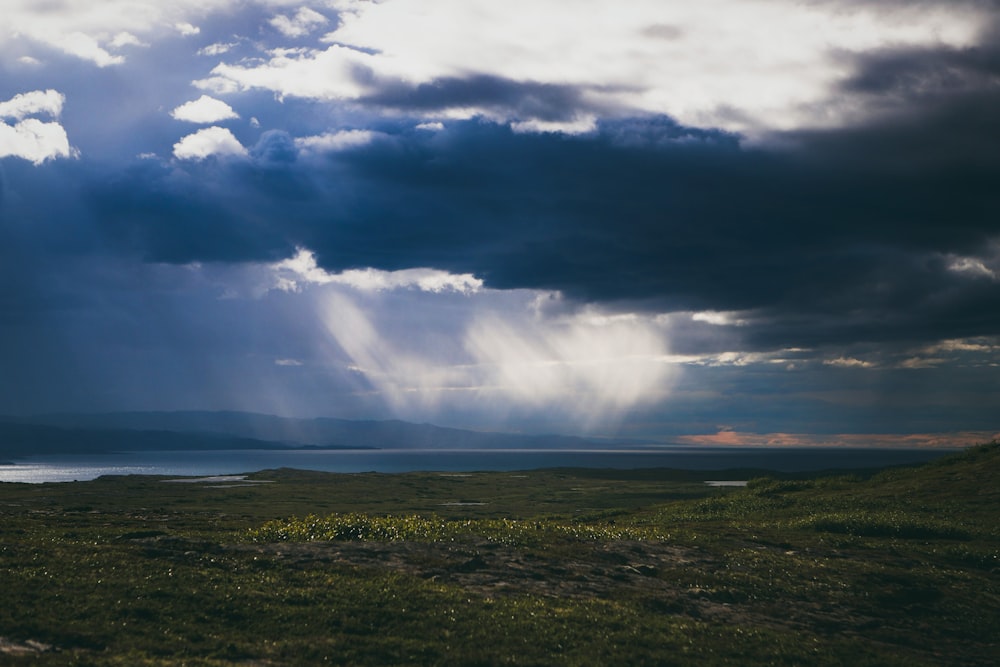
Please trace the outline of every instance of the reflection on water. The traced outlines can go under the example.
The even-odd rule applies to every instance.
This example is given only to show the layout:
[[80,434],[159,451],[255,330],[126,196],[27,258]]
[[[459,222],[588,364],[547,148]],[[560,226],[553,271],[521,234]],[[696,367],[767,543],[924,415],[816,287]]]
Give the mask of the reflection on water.
[[196,476],[233,475],[283,467],[336,472],[386,472],[431,471],[451,472],[523,470],[556,467],[614,468],[621,469],[661,467],[694,470],[753,469],[791,472],[813,470],[870,468],[926,462],[957,450],[892,450],[833,448],[802,448],[696,447],[674,446],[655,449],[614,450],[260,450],[132,452],[96,455],[33,457],[15,461],[16,465],[0,465],[0,482],[58,482],[91,480],[103,475],[147,475]]
[[160,474],[155,466],[145,465],[123,465],[111,463],[107,464],[94,463],[90,461],[66,461],[67,457],[49,461],[47,457],[38,457],[38,459],[29,460],[13,465],[0,465],[0,482],[19,482],[32,483],[82,481],[91,480],[103,475]]

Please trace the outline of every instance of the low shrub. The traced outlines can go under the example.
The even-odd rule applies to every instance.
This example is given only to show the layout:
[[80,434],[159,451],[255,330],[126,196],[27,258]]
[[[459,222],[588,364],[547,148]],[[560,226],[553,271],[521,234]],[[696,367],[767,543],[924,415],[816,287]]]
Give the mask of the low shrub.
[[967,540],[973,536],[963,528],[934,519],[902,512],[840,512],[812,516],[793,522],[795,527],[810,528],[818,531],[851,535],[861,537],[892,537],[908,539],[944,539]]
[[249,530],[246,537],[252,542],[361,541],[409,541],[436,542],[475,538],[503,544],[527,544],[554,538],[584,541],[631,540],[662,539],[666,536],[648,528],[569,523],[553,521],[497,519],[453,520],[415,515],[401,516],[374,516],[358,513],[346,513],[322,517],[311,515],[305,517],[269,521],[257,528]]

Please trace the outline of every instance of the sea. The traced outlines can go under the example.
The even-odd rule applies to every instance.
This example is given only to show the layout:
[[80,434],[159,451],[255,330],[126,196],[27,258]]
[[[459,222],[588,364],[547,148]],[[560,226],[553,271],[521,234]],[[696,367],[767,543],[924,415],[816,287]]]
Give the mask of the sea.
[[457,472],[508,471],[572,467],[603,469],[668,468],[690,470],[720,471],[746,468],[787,472],[860,469],[923,463],[961,450],[949,449],[792,448],[664,446],[655,448],[570,450],[564,449],[443,450],[435,449],[322,450],[315,449],[179,451],[154,451],[27,457],[0,464],[0,482],[36,483],[85,481],[108,475],[212,476],[242,474],[271,469],[286,468],[347,473],[368,472],[395,473],[417,471]]

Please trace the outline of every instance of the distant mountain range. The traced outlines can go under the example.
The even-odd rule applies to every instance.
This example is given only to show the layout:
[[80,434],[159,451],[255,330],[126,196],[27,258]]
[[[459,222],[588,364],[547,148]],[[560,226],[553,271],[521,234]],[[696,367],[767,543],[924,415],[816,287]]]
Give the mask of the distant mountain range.
[[340,449],[546,449],[594,448],[599,443],[579,437],[552,435],[526,435],[480,432],[399,421],[359,421],[329,418],[299,419],[244,412],[181,411],[177,412],[132,412],[89,414],[56,414],[27,417],[0,417],[0,456],[12,458],[34,455],[154,450],[211,450],[309,448]]

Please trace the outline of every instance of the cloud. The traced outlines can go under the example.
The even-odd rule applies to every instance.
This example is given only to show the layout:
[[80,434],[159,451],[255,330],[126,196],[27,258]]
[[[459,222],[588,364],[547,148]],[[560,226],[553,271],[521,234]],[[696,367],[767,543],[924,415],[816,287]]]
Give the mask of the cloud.
[[995,243],[991,243],[989,248],[984,248],[981,256],[962,256],[954,253],[946,255],[947,269],[953,273],[973,279],[980,279],[985,278],[992,281],[1000,281],[1000,239]]
[[202,160],[210,156],[247,156],[247,151],[229,129],[214,126],[205,128],[184,137],[173,146],[173,154],[177,159],[186,160]]
[[199,99],[188,102],[177,107],[170,113],[174,119],[198,123],[212,123],[229,119],[239,118],[238,114],[226,103],[203,94]]
[[[196,169],[181,188],[163,174],[113,181],[101,201],[151,201],[141,209],[163,208],[163,193],[192,220],[192,229],[215,229],[215,234],[191,239],[185,226],[163,229],[138,215],[127,227],[132,243],[142,240],[144,256],[182,259],[292,257],[296,246],[311,249],[319,267],[331,275],[360,267],[390,272],[429,267],[454,275],[472,274],[494,289],[534,289],[562,293],[568,300],[639,308],[650,312],[693,312],[713,330],[739,329],[742,344],[757,352],[861,340],[871,341],[912,340],[915,331],[933,340],[989,334],[997,324],[999,285],[976,267],[997,271],[994,246],[1000,234],[992,184],[1000,175],[1000,162],[987,151],[980,154],[972,136],[991,136],[992,115],[969,111],[965,100],[898,127],[890,123],[793,135],[795,148],[768,150],[744,147],[729,133],[683,126],[660,116],[600,121],[595,132],[576,136],[516,133],[503,125],[480,121],[450,121],[440,132],[419,131],[413,121],[382,124],[380,130],[335,130],[298,137],[275,130],[262,133],[247,162]],[[943,177],[937,161],[878,164],[890,154],[948,139],[967,143],[976,152],[953,167],[976,177]],[[235,153],[244,154],[233,137],[224,135]],[[252,225],[229,226],[228,220],[254,220]],[[302,159],[317,150],[323,159]]]
[[294,138],[294,144],[302,153],[323,153],[343,150],[366,145],[378,137],[380,133],[367,130],[347,130],[327,133],[322,135]]
[[514,121],[515,131],[560,131],[568,129],[575,133],[594,130],[596,118],[590,111],[592,105],[586,101],[586,90],[575,86],[514,81],[486,74],[461,77],[447,77],[412,86],[401,84],[376,86],[377,91],[363,98],[364,102],[398,110],[457,118],[480,116],[491,118],[501,122]]
[[122,54],[111,53],[126,46],[144,46],[162,36],[164,28],[196,35],[197,28],[189,23],[189,19],[235,6],[232,0],[176,0],[167,4],[151,0],[103,0],[99,2],[89,2],[82,0],[62,0],[55,4],[28,0],[6,0],[3,7],[5,23],[13,28],[0,32],[0,47],[9,41],[30,40],[102,68],[123,65],[127,60]]
[[584,115],[568,121],[545,121],[536,119],[512,122],[511,127],[514,132],[521,133],[529,132],[536,133],[579,134],[592,132],[596,127],[596,116],[590,115]]
[[138,37],[128,32],[122,31],[115,35],[113,39],[108,43],[114,48],[119,49],[125,46],[148,46],[148,44],[143,43]]
[[985,277],[995,281],[998,277],[995,271],[989,268],[980,260],[973,258],[963,258],[955,258],[948,266],[948,270],[962,274],[967,274],[974,277]]
[[180,22],[175,24],[175,28],[182,36],[192,36],[200,33],[200,28],[188,22]]
[[823,363],[827,365],[844,368],[871,368],[874,364],[871,362],[849,357],[837,357],[839,358],[826,360]]
[[466,294],[474,293],[482,289],[483,281],[469,274],[457,275],[438,270],[421,268],[396,271],[381,271],[370,268],[359,270],[349,270],[338,273],[330,273],[318,267],[313,252],[299,247],[295,256],[271,265],[275,288],[286,291],[296,291],[304,285],[315,285],[336,284],[350,287],[365,292],[415,288],[421,291],[435,293],[450,291]]
[[372,89],[366,81],[373,56],[350,48],[335,45],[323,51],[278,50],[264,65],[234,65],[222,63],[211,69],[210,76],[193,82],[196,87],[221,94],[258,89],[273,91],[281,97],[291,96],[324,100],[357,99]]
[[693,321],[706,323],[717,326],[743,326],[747,324],[747,320],[742,318],[739,313],[729,312],[706,311],[702,312],[693,313],[691,317]]
[[61,114],[65,97],[53,89],[43,91],[35,91],[19,94],[7,101],[0,103],[0,118],[11,118],[19,122],[12,125],[0,120],[0,157],[19,157],[38,165],[50,159],[73,157],[76,153],[70,145],[66,130],[57,122],[43,122],[29,116],[40,114],[58,118]]
[[[573,4],[520,0],[502,7],[485,0],[428,0],[418,5],[397,1],[377,3],[340,3],[338,27],[323,38],[332,45],[324,50],[280,51],[259,64],[220,64],[200,85],[211,91],[265,89],[282,95],[318,99],[398,98],[401,91],[409,91],[411,108],[427,108],[426,96],[460,88],[461,81],[507,81],[575,92],[577,102],[558,120],[544,117],[545,97],[540,115],[496,104],[495,91],[473,85],[466,90],[464,106],[452,105],[449,112],[465,117],[480,115],[517,122],[522,130],[551,130],[595,108],[627,110],[631,113],[665,113],[688,125],[713,126],[757,136],[778,130],[840,126],[871,112],[864,83],[843,85],[846,66],[856,54],[887,48],[943,47],[962,50],[975,45],[989,19],[990,7],[968,3],[956,12],[949,4],[927,3],[896,5],[889,12],[877,5],[842,7],[840,3],[795,3],[708,1],[693,5],[635,0],[626,12],[599,0]],[[314,24],[299,21],[303,9],[293,17],[279,16],[272,25],[297,37]],[[579,131],[581,121],[568,128]]]
[[977,339],[961,339],[945,340],[926,349],[927,353],[951,352],[964,353],[970,352],[975,353],[991,353],[1000,352],[1000,340],[988,338],[979,338]]
[[277,15],[268,22],[286,37],[301,37],[310,33],[329,22],[325,16],[307,7],[301,7],[293,16]]
[[0,117],[11,118],[19,121],[29,115],[44,114],[58,118],[62,112],[65,97],[57,91],[50,89],[43,91],[33,91],[16,95],[11,99],[5,102],[0,102]]
[[60,124],[52,122],[44,123],[35,119],[26,119],[13,126],[0,122],[0,158],[10,156],[22,158],[38,165],[50,159],[61,157],[72,157],[75,153],[70,146],[66,132]]
[[239,44],[236,42],[217,42],[201,48],[197,52],[198,55],[207,56],[214,56],[221,55],[228,52]]
[[389,272],[367,268],[351,270],[328,276],[329,281],[349,286],[360,291],[379,291],[406,288],[415,288],[425,292],[437,293],[447,291],[469,294],[480,290],[484,282],[470,274],[455,275],[439,270],[422,268],[393,271]]
[[97,40],[90,36],[81,32],[72,32],[62,37],[58,43],[59,48],[68,54],[76,56],[82,59],[91,61],[100,67],[124,63],[124,56],[112,55],[99,44]]

